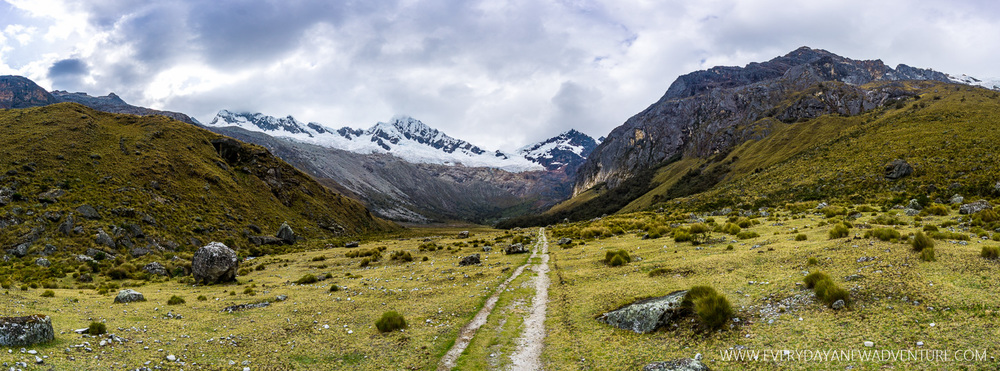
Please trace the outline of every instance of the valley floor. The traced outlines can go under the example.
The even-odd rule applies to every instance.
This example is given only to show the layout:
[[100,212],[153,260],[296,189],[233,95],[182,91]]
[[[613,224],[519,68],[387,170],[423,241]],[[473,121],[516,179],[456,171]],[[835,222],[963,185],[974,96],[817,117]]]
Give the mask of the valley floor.
[[[159,366],[166,369],[437,369],[459,334],[503,283],[522,265],[529,265],[500,291],[492,310],[455,362],[455,369],[519,369],[519,359],[535,360],[545,370],[636,370],[651,362],[699,356],[711,369],[981,369],[995,367],[1000,351],[1000,286],[997,282],[998,262],[979,257],[982,246],[1000,246],[1000,242],[974,237],[968,241],[936,240],[936,261],[923,262],[908,244],[863,237],[867,226],[896,229],[904,235],[921,230],[917,225],[941,225],[958,217],[954,212],[948,216],[925,216],[920,222],[898,214],[905,224],[892,227],[873,224],[881,213],[867,213],[854,221],[847,238],[829,239],[830,226],[821,214],[803,213],[756,219],[762,223],[745,229],[760,236],[741,239],[715,231],[712,242],[695,246],[667,238],[641,239],[643,233],[630,232],[562,248],[554,243],[558,226],[540,231],[477,231],[468,239],[456,239],[450,230],[429,240],[444,249],[427,252],[425,239],[387,240],[353,249],[336,248],[261,258],[244,263],[244,267],[266,266],[238,279],[240,284],[196,287],[172,281],[153,282],[134,288],[146,295],[147,303],[112,304],[113,296],[97,295],[93,290],[55,289],[55,297],[40,297],[42,289],[10,290],[0,296],[4,315],[46,314],[52,316],[57,340],[31,349],[46,357],[40,369],[130,369]],[[703,331],[690,318],[650,334],[638,334],[601,324],[595,317],[640,298],[664,295],[697,285],[711,285],[732,303],[739,321],[730,323],[721,331]],[[851,293],[852,305],[842,310],[831,310],[800,284],[805,274],[822,270]],[[373,324],[386,310],[402,313],[409,326],[403,330],[380,334]],[[102,322],[122,341],[100,346],[101,339],[72,333],[94,321]],[[345,253],[384,246],[383,259],[364,268]],[[535,254],[504,255],[500,250],[518,236],[531,236]],[[222,307],[270,298],[287,294],[288,300],[235,313],[222,313]],[[607,250],[626,249],[634,261],[617,268],[602,262]],[[13,348],[0,350],[2,362],[34,362],[34,356]],[[328,274],[332,277],[312,284],[292,283],[307,274]],[[483,264],[458,267],[459,258],[478,252]],[[413,263],[389,259],[396,250],[410,252]],[[538,357],[519,357],[533,345],[540,345]],[[184,297],[186,304],[166,305],[172,295]],[[540,317],[544,323],[541,340],[534,334]],[[482,252],[482,245],[495,246],[491,252]],[[650,277],[654,268],[666,273]],[[342,290],[330,293],[331,284]]]

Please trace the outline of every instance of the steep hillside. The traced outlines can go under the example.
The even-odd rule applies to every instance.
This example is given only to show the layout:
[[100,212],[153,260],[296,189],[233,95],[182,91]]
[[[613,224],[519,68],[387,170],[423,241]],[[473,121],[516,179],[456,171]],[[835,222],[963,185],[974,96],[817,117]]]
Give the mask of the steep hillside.
[[157,110],[128,104],[121,98],[114,93],[110,93],[106,96],[101,96],[95,97],[82,92],[72,93],[56,90],[51,93],[58,102],[72,102],[81,104],[100,111],[112,113],[122,113],[146,116],[155,115],[162,115],[180,121],[195,125],[201,125],[198,121],[191,117],[185,114],[177,112]]
[[397,227],[370,214],[360,203],[335,193],[258,146],[245,144],[162,116],[139,116],[104,113],[70,102],[42,107],[0,111],[0,158],[4,158],[0,186],[0,243],[12,264],[24,265],[20,257],[34,261],[35,255],[54,255],[48,259],[69,264],[80,254],[99,248],[104,256],[136,256],[190,251],[209,241],[223,241],[241,251],[271,249],[251,243],[255,236],[274,236],[284,221],[303,239],[343,237],[348,238],[390,231]]

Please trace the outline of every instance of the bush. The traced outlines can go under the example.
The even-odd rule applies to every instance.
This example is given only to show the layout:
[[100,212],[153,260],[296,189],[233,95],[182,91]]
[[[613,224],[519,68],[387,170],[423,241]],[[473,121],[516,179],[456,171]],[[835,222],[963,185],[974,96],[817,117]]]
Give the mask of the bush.
[[207,297],[204,295],[199,295],[197,298],[198,301],[207,301]]
[[960,240],[969,241],[970,237],[964,233],[951,232],[947,231],[943,231],[941,232],[931,232],[930,235],[933,239],[944,240]]
[[681,304],[683,308],[695,314],[702,325],[709,329],[714,330],[720,329],[733,317],[734,312],[730,304],[727,299],[713,288],[709,286],[693,286],[685,295]]
[[806,241],[807,239],[807,235],[803,234],[799,234],[795,236],[795,241]]
[[719,231],[730,235],[736,235],[741,232],[742,228],[738,225],[733,223],[727,223],[722,227],[721,227]]
[[294,282],[294,283],[302,285],[315,283],[319,281],[316,276],[315,276],[311,274],[306,274],[299,279]]
[[804,277],[804,283],[807,289],[812,289],[820,282],[826,280],[830,280],[830,277],[824,273],[820,272],[814,272]]
[[334,284],[333,283],[330,287],[329,291],[331,292],[335,292],[340,291],[340,287],[338,285]]
[[41,295],[41,297],[54,297],[55,295],[54,291],[50,290],[45,290]]
[[105,334],[106,332],[106,326],[104,323],[96,322],[92,322],[87,329],[86,333],[93,336]]
[[312,258],[311,261],[315,262],[322,261],[326,260],[326,257],[322,255],[321,256],[317,256]]
[[186,302],[183,298],[176,295],[174,295],[168,300],[167,304],[170,305],[176,305],[183,304]]
[[728,244],[730,245],[727,245],[726,250],[730,251],[733,250],[734,250],[734,246],[732,244]]
[[376,321],[376,325],[377,329],[381,332],[390,332],[399,329],[403,329],[408,327],[404,318],[398,313],[394,311],[390,311],[384,313],[380,319]]
[[751,231],[743,231],[741,232],[740,232],[736,235],[737,239],[747,239],[759,237],[759,234],[755,232]]
[[684,230],[676,230],[673,235],[674,239],[674,241],[679,243],[682,242],[687,242],[692,240],[691,234],[688,232]]
[[814,290],[816,297],[829,306],[838,300],[844,300],[845,305],[849,304],[849,293],[835,284],[831,279],[827,278],[816,283]]
[[873,230],[866,231],[865,238],[874,237],[882,241],[900,240],[901,235],[897,230],[890,228],[877,228]]
[[109,271],[108,270],[107,276],[114,280],[121,280],[130,278],[130,276],[128,272],[127,273],[124,269],[118,268],[116,268]]
[[829,232],[829,239],[835,239],[847,237],[849,234],[848,227],[841,223],[837,223]]
[[983,246],[981,253],[981,257],[988,259],[994,260],[1000,258],[1000,247],[992,246]]
[[946,206],[938,204],[934,204],[934,205],[927,207],[922,210],[921,214],[927,215],[948,216],[949,210]]
[[933,247],[928,247],[921,250],[920,256],[921,260],[928,262],[932,262],[936,260]]
[[938,232],[938,228],[936,226],[928,224],[923,227],[923,231],[926,232]]
[[254,289],[253,291],[253,288],[247,287],[243,292],[243,294],[251,296],[255,296],[256,293]]
[[655,277],[664,275],[668,274],[672,271],[671,270],[664,268],[657,268],[649,272],[649,277]]
[[392,261],[393,260],[400,260],[406,262],[411,262],[414,260],[409,252],[401,251],[397,251],[392,253],[390,257]]
[[915,251],[921,251],[927,248],[934,248],[934,242],[922,232],[917,232],[912,243],[912,246]]
[[620,266],[631,262],[631,258],[627,251],[623,250],[610,250],[607,251],[604,259],[604,263],[610,266]]

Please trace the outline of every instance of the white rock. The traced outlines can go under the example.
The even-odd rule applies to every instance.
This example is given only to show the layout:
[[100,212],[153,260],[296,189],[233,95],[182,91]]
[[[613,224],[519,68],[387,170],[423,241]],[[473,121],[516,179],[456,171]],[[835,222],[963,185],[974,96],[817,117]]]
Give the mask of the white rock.
[[704,356],[700,353],[697,353],[694,358],[696,360],[700,361],[703,357]]
[[865,347],[873,347],[874,345],[874,343],[870,341],[865,341],[864,344]]
[[172,362],[176,361],[177,357],[171,354],[166,356],[166,360]]
[[921,348],[924,344],[924,342],[920,341],[919,340],[916,344],[917,346],[921,346]]
[[35,358],[36,365],[37,364],[43,364],[44,362],[42,358],[36,355]]

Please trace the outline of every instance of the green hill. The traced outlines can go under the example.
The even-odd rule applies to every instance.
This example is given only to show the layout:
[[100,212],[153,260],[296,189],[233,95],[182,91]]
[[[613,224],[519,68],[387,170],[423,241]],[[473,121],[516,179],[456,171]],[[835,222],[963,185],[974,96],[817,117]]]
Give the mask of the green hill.
[[[75,258],[89,249],[103,250],[103,256],[119,258],[101,265],[99,270],[128,261],[140,266],[148,260],[164,261],[176,255],[183,257],[209,241],[222,241],[246,256],[281,251],[304,245],[283,246],[272,243],[261,246],[251,243],[251,236],[274,236],[282,223],[287,222],[302,240],[357,237],[393,231],[398,226],[372,216],[360,203],[333,192],[271,154],[261,147],[240,142],[164,117],[103,113],[71,102],[41,107],[0,111],[0,158],[5,159],[0,166],[0,246],[8,253],[0,268],[11,280],[49,275],[56,276],[83,264]],[[34,260],[42,254],[52,263],[50,268],[35,267]],[[103,231],[113,242],[99,243],[98,232]]]

